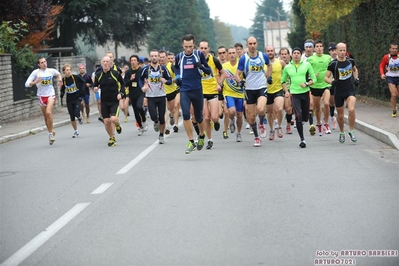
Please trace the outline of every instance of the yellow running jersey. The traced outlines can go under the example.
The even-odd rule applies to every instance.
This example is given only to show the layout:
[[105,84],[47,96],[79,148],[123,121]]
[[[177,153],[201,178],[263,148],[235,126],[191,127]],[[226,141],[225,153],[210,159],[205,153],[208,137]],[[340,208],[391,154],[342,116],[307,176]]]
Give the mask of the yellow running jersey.
[[210,53],[207,59],[208,63],[208,64],[212,71],[213,72],[209,75],[202,73],[202,80],[203,94],[218,94],[218,92],[216,88],[217,86],[217,80],[216,75],[218,75],[218,71],[215,64],[213,56]]
[[[172,93],[178,88],[174,81],[171,85],[168,85],[164,84],[164,89],[166,94],[168,94]],[[168,70],[170,75],[173,81],[175,79],[176,75],[172,68],[173,68],[173,66],[171,62],[168,62],[166,65],[167,70]]]
[[272,64],[272,78],[273,82],[270,86],[268,83],[268,87],[267,92],[271,94],[278,92],[283,89],[282,86],[281,82],[282,72],[282,66],[280,60],[276,58]]
[[224,97],[228,96],[236,98],[242,98],[242,100],[245,96],[244,93],[244,89],[240,87],[240,85],[236,82],[235,77],[238,65],[238,60],[234,66],[229,62],[223,64],[223,69],[225,70],[226,76],[224,82],[223,91],[223,95]]

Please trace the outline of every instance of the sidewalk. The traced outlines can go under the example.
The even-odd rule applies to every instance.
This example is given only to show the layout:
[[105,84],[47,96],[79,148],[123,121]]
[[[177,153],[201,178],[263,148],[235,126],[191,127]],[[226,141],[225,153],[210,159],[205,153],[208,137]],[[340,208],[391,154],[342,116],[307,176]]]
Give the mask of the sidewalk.
[[[376,100],[365,97],[358,97],[355,110],[357,118],[355,128],[377,139],[398,150],[399,150],[399,116],[395,118],[391,117],[390,103]],[[38,117],[34,117],[27,120],[12,122],[0,125],[0,144],[13,140],[28,136],[32,134],[45,130],[44,119],[40,116]],[[70,124],[68,113],[66,107],[61,107],[53,111],[54,127],[55,128]],[[96,124],[98,117],[98,111],[96,105],[92,104],[90,107],[91,111],[91,122]],[[347,124],[347,116],[344,117]]]

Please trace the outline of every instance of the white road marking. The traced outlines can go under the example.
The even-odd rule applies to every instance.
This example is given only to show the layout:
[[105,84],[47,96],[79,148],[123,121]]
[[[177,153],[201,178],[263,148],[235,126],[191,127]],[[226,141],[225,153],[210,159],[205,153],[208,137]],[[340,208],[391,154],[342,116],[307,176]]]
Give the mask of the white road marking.
[[0,265],[1,266],[14,266],[18,265],[22,262],[40,247],[53,236],[69,222],[87,207],[91,203],[78,203],[71,209],[57,220],[29,242],[10,257]]
[[[158,140],[157,140],[150,146],[136,157],[125,166],[116,173],[117,174],[124,174],[128,172],[130,170],[146,156],[159,145],[160,145]],[[178,124],[179,128],[181,128],[183,124],[183,120],[181,120]],[[169,137],[171,134],[167,135],[163,135],[165,139]]]
[[124,174],[128,172],[130,170],[138,163],[147,156],[150,152],[156,148],[159,144],[158,140],[142,152],[125,166],[116,173],[117,174]]
[[113,185],[113,183],[105,183],[101,184],[98,188],[94,190],[91,194],[100,194],[104,193],[107,189]]

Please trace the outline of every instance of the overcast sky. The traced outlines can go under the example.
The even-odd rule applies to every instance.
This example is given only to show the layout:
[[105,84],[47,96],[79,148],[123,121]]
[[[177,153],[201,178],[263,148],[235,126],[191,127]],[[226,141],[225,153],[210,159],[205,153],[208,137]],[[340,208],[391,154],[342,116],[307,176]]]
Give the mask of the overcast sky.
[[[253,24],[252,20],[256,11],[256,3],[261,3],[260,0],[254,1],[256,0],[206,0],[210,10],[210,16],[212,19],[218,16],[220,21],[231,24],[248,28],[250,28]],[[286,10],[290,9],[291,0],[283,0],[283,8]]]

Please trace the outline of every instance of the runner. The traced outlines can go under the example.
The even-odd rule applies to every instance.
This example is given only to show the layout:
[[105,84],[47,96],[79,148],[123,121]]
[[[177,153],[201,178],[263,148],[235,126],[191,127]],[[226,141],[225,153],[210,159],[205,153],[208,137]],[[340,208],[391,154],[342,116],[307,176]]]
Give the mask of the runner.
[[33,71],[28,78],[25,83],[25,87],[31,87],[35,85],[37,86],[37,93],[38,101],[45,123],[48,132],[49,144],[52,145],[55,141],[55,132],[53,129],[53,120],[52,109],[55,103],[56,98],[53,83],[53,77],[57,76],[59,84],[63,81],[60,73],[55,69],[51,68],[47,68],[47,60],[43,57],[39,57],[37,61],[38,68]]

